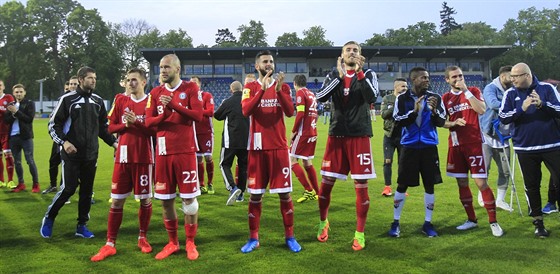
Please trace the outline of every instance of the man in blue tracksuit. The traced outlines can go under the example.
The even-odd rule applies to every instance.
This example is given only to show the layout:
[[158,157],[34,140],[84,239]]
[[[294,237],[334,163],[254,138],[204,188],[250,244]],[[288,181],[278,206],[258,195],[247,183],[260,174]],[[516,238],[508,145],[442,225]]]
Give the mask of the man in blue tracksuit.
[[[514,127],[512,138],[514,151],[516,152],[523,175],[530,211],[529,215],[533,217],[533,223],[535,227],[535,236],[545,239],[549,234],[544,226],[541,205],[540,185],[542,176],[541,165],[544,162],[553,178],[560,178],[560,100],[556,89],[550,84],[541,82],[533,75],[528,65],[524,63],[518,63],[511,69],[511,75],[513,86],[505,92],[501,107],[499,111],[499,119],[504,124],[513,123]],[[558,195],[560,186],[557,182],[555,186]]]
[[388,234],[392,237],[400,237],[400,227],[399,222],[404,204],[408,187],[414,187],[419,185],[419,174],[421,174],[425,193],[424,197],[425,205],[425,220],[422,230],[428,237],[434,237],[438,235],[431,222],[434,204],[434,185],[442,182],[439,166],[439,160],[437,147],[438,143],[437,127],[442,127],[446,120],[446,112],[440,96],[428,90],[429,84],[429,75],[425,68],[415,67],[410,71],[409,76],[411,83],[411,89],[399,95],[396,100],[393,115],[396,123],[403,128],[401,141],[402,149],[399,159],[398,177],[397,182],[398,186],[394,198],[394,221]]

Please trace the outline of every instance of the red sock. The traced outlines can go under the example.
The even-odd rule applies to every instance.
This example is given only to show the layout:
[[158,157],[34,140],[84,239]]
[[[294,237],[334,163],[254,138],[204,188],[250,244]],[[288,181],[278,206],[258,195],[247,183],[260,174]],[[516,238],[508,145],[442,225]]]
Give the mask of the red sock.
[[174,243],[178,245],[178,243],[179,245],[177,232],[178,228],[178,221],[177,219],[171,220],[165,219],[164,222],[165,227],[167,231],[169,240],[170,243]]
[[317,176],[315,168],[314,169],[313,165],[308,165],[310,166],[305,166],[305,170],[309,179],[311,186],[315,191],[317,193],[319,193],[319,190]]
[[293,229],[294,220],[294,216],[293,211],[294,213],[293,203],[291,198],[287,200],[280,199],[280,208],[283,219],[283,221],[285,232],[285,238],[289,238],[293,237],[294,234]]
[[203,162],[199,162],[198,165],[198,178],[200,187],[201,187],[205,186],[204,181],[204,164]]
[[496,207],[494,195],[491,188],[489,187],[481,191],[483,200],[484,201],[484,205],[487,211],[489,219],[489,222],[492,223],[497,221],[496,216]]
[[139,222],[139,236],[145,238],[147,233],[150,221],[152,214],[152,203],[150,202],[149,204],[145,205],[141,205],[138,212]]
[[14,165],[14,161],[12,156],[11,155],[6,157],[6,168],[8,177],[8,181],[13,181]]
[[356,204],[356,209],[357,221],[356,232],[364,232],[368,212],[370,204],[368,193],[368,186],[367,181],[364,183],[359,183],[355,180]]
[[249,203],[249,208],[248,210],[250,234],[250,238],[254,239],[258,239],[258,233],[260,224],[260,220],[262,209],[262,200],[256,201],[250,200]]
[[310,191],[313,190],[308,181],[304,171],[300,165],[298,165],[300,164],[296,162],[292,164],[291,168],[294,173],[298,179],[299,181],[306,191]]
[[239,180],[238,181],[239,173],[239,167],[236,163],[235,172],[235,181],[236,185],[238,184]]
[[330,204],[332,188],[334,187],[334,180],[329,180],[324,177],[323,176],[320,191],[318,195],[319,197],[319,201],[320,219],[321,221],[325,221],[327,219],[329,206]]
[[194,242],[194,239],[197,233],[198,224],[186,224],[184,225],[186,237],[187,238],[187,242],[192,241]]
[[108,219],[107,238],[107,242],[115,243],[120,226],[122,222],[123,216],[123,210],[121,207],[120,209],[114,208],[110,208]]
[[207,181],[209,185],[213,183],[214,167],[214,162],[211,160],[206,162],[206,168],[208,180]]
[[0,180],[1,182],[5,182],[4,179],[4,166],[1,153],[0,151]]
[[468,217],[468,220],[472,221],[476,221],[477,220],[472,201],[472,194],[469,186],[465,186],[467,187],[459,187],[459,190],[460,200],[465,210]]

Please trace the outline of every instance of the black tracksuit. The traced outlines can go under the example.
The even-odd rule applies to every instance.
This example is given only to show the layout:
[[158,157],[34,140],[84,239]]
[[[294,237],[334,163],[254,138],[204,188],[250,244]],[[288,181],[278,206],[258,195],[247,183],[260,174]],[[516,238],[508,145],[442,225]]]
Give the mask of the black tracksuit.
[[238,180],[237,187],[243,191],[246,189],[247,171],[247,151],[249,128],[249,119],[243,115],[241,105],[242,91],[238,91],[233,93],[231,97],[223,101],[219,108],[214,112],[214,118],[218,120],[225,120],[224,125],[224,130],[222,136],[222,147],[220,159],[220,166],[226,186],[228,190],[236,186],[231,170],[233,160],[237,155],[238,171]]
[[96,94],[85,91],[79,87],[76,91],[68,92],[61,97],[50,119],[48,126],[50,134],[54,142],[62,146],[67,141],[73,144],[78,151],[73,154],[67,154],[65,150],[61,149],[62,167],[62,184],[61,189],[55,196],[45,215],[46,217],[54,220],[64,204],[74,193],[80,184],[78,211],[78,224],[85,224],[89,219],[89,213],[91,205],[91,199],[96,170],[99,146],[98,137],[104,140],[111,147],[116,141],[115,137],[108,132],[107,112],[102,98]]

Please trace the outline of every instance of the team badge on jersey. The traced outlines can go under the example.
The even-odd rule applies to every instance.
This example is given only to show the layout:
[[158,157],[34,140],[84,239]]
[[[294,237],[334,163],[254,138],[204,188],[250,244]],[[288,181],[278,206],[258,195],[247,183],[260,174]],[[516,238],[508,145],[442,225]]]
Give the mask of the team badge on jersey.
[[202,92],[200,89],[198,92],[198,100],[201,101],[202,101]]
[[248,99],[250,96],[250,89],[248,88],[247,88],[243,89],[242,101],[243,100]]
[[185,92],[181,92],[179,95],[180,100],[181,99],[185,99],[186,97],[186,93]]

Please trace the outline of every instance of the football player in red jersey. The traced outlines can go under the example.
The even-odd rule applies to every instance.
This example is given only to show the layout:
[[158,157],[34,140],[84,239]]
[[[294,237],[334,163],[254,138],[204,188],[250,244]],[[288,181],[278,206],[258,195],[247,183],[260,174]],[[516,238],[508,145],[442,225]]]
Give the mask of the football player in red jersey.
[[349,172],[354,182],[356,197],[356,213],[357,221],[352,248],[357,251],[365,248],[365,239],[364,232],[369,208],[368,179],[376,178],[373,162],[370,140],[373,134],[371,127],[370,104],[375,102],[379,92],[376,73],[369,69],[363,70],[365,57],[361,55],[361,48],[357,42],[349,41],[343,46],[341,54],[337,61],[337,68],[327,75],[323,84],[316,96],[318,101],[323,102],[332,101],[332,114],[327,143],[321,169],[322,180],[319,196],[320,221],[317,238],[321,242],[327,241],[329,225],[328,216],[332,190],[337,179],[345,180]]
[[[214,166],[212,155],[214,140],[214,135],[212,119],[214,110],[214,100],[212,94],[206,91],[202,91],[201,79],[197,76],[192,76],[190,80],[197,84],[202,94],[203,106],[203,119],[199,122],[195,122],[196,136],[198,147],[197,155],[198,165],[198,176],[200,188],[202,194],[214,194],[213,182]],[[206,168],[208,180],[208,187],[205,186],[204,181],[204,161],[206,164]]]
[[242,97],[242,109],[243,115],[249,117],[250,123],[248,149],[248,156],[247,185],[250,196],[248,214],[249,218],[250,240],[240,249],[244,253],[251,252],[259,247],[259,238],[258,234],[262,209],[262,197],[268,185],[270,193],[278,193],[280,200],[280,207],[284,225],[286,244],[291,251],[299,252],[301,247],[294,238],[293,227],[293,204],[290,194],[292,190],[290,163],[286,137],[286,129],[283,116],[291,117],[294,113],[294,108],[292,103],[290,87],[284,81],[284,75],[281,71],[275,80],[272,76],[275,68],[272,53],[265,50],[256,54],[255,67],[258,72],[258,80],[245,85]]
[[165,84],[154,88],[150,93],[146,109],[146,126],[156,128],[155,193],[154,197],[162,201],[164,222],[170,242],[154,258],[161,260],[180,250],[177,233],[178,223],[174,202],[178,188],[181,200],[184,216],[184,226],[186,237],[186,243],[187,259],[196,260],[199,255],[194,241],[198,226],[198,202],[196,197],[200,195],[198,179],[196,152],[197,148],[195,137],[194,122],[203,119],[202,96],[197,85],[193,82],[184,81],[180,79],[180,60],[176,55],[170,54],[163,57],[160,62],[160,78]]
[[4,171],[4,166],[2,162],[2,158],[0,154],[0,187],[16,188],[15,182],[13,182],[14,162],[12,154],[8,143],[9,138],[10,124],[5,121],[4,117],[7,112],[7,106],[15,102],[15,100],[12,95],[4,93],[5,87],[5,83],[0,78],[0,147],[4,156],[6,160],[6,167],[8,178],[5,182]]
[[153,250],[148,242],[146,236],[152,213],[152,204],[151,200],[152,192],[153,157],[152,136],[156,133],[145,126],[145,113],[148,96],[143,92],[147,81],[144,69],[134,68],[127,72],[125,87],[130,96],[118,96],[115,100],[113,107],[108,114],[109,126],[109,133],[115,133],[119,135],[118,147],[116,151],[111,192],[112,202],[108,217],[107,242],[91,260],[95,262],[103,260],[107,257],[116,254],[115,242],[123,217],[123,207],[127,197],[134,191],[135,198],[140,199],[140,207],[138,212],[139,228],[138,246],[143,253],[149,253]]
[[449,66],[445,72],[445,79],[452,89],[443,95],[442,100],[448,113],[448,120],[443,127],[450,129],[448,146],[447,175],[456,178],[458,183],[460,199],[469,219],[463,224],[457,227],[458,230],[468,230],[478,226],[477,220],[472,201],[472,194],[468,184],[468,171],[482,193],[484,205],[487,210],[491,229],[494,236],[499,237],[503,235],[503,231],[496,220],[496,205],[493,193],[487,182],[487,175],[482,148],[482,135],[479,123],[478,115],[484,113],[486,108],[481,91],[475,87],[467,87],[462,70],[457,66]]
[[[314,93],[306,88],[307,80],[304,75],[296,75],[294,78],[294,87],[296,90],[296,108],[297,112],[296,117],[292,131],[290,153],[292,166],[291,168],[305,190],[303,196],[297,200],[298,204],[309,200],[318,200],[317,194],[319,190],[317,179],[316,171],[312,164],[312,160],[314,156],[317,138],[317,102]],[[298,164],[298,158],[303,160],[304,169]]]

